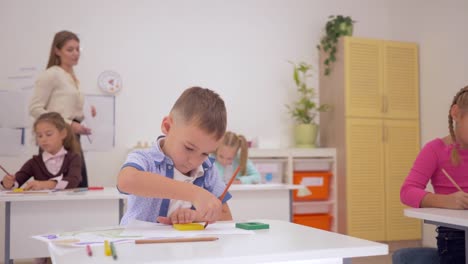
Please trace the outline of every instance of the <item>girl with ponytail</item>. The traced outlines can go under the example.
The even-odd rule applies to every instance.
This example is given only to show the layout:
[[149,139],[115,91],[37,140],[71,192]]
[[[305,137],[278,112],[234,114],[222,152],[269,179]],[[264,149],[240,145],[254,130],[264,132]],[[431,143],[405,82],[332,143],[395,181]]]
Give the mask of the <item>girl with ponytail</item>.
[[235,183],[253,184],[260,183],[261,176],[253,164],[248,158],[248,144],[244,136],[236,134],[230,131],[227,131],[224,136],[219,147],[215,153],[216,160],[215,165],[218,170],[218,175],[224,176],[224,179],[229,179],[236,168],[240,165],[240,170],[236,177]]

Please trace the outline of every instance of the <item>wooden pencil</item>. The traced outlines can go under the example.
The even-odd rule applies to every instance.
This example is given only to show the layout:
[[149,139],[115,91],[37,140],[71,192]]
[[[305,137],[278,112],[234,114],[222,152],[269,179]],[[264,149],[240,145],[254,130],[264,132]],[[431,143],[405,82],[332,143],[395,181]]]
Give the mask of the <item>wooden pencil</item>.
[[449,180],[459,191],[464,192],[461,188],[453,179],[445,170],[446,169],[441,168],[443,169],[441,169],[442,171]]
[[13,175],[9,173],[5,168],[0,165],[0,169],[4,171],[7,175]]
[[[239,165],[231,177],[222,194],[219,198],[219,200],[223,200],[233,182],[236,177],[236,176],[240,170],[240,165]],[[208,222],[206,222],[204,226],[205,230],[208,225]]]
[[214,241],[219,239],[216,237],[191,237],[189,238],[174,238],[154,239],[147,239],[135,240],[135,244],[143,244],[162,243],[168,243],[187,242],[195,242],[210,241]]

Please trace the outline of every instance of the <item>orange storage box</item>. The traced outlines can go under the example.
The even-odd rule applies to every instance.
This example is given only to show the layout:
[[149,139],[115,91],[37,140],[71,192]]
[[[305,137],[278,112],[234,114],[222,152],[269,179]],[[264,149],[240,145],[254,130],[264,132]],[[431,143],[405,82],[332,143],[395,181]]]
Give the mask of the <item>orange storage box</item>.
[[293,177],[293,183],[302,185],[307,186],[308,191],[306,190],[293,190],[293,199],[296,201],[321,200],[325,200],[328,199],[329,195],[331,172],[319,172],[315,171],[313,172],[295,171]]
[[297,215],[295,214],[293,217],[293,222],[298,224],[316,228],[324,230],[330,231],[331,229],[332,216],[329,214],[317,214]]

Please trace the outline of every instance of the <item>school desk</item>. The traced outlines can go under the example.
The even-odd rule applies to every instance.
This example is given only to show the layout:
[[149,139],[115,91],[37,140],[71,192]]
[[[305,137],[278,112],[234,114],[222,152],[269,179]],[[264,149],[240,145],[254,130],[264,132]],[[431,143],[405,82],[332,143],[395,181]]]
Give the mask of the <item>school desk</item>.
[[257,218],[273,219],[277,220],[292,221],[292,190],[303,188],[302,185],[282,184],[232,184],[229,191],[233,197],[228,202],[231,212],[235,220],[241,220]]
[[383,255],[388,254],[388,245],[369,241],[299,225],[286,221],[257,219],[250,221],[260,222],[269,224],[269,229],[257,230],[252,235],[217,235],[218,240],[202,242],[189,242],[154,244],[141,244],[129,243],[115,244],[117,260],[104,254],[104,249],[102,245],[92,247],[92,257],[87,254],[86,248],[59,248],[52,246],[48,246],[54,264],[75,264],[79,263],[112,264],[134,264],[143,263],[147,264],[166,263],[174,264],[189,263],[217,264],[282,263],[349,263],[351,258],[357,257]]
[[404,215],[408,217],[416,218],[424,220],[424,223],[433,224],[433,225],[442,226],[459,229],[465,231],[465,263],[468,263],[468,210],[456,210],[436,208],[409,208],[404,210]]
[[42,257],[49,256],[47,245],[30,237],[52,231],[57,232],[67,231],[99,226],[118,225],[123,213],[123,203],[126,196],[121,194],[113,187],[107,187],[102,190],[95,190],[74,192],[72,191],[62,191],[50,193],[32,194],[4,194],[0,195],[0,202],[5,202],[5,235],[4,239],[5,247],[4,263],[12,263],[14,259]]

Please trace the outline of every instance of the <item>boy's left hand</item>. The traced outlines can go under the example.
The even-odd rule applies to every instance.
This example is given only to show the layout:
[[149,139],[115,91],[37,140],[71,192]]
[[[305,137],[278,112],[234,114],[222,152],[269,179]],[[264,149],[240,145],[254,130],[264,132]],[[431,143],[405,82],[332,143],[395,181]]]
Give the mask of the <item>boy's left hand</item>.
[[195,221],[197,217],[197,213],[196,211],[189,208],[180,208],[171,213],[173,214],[168,217],[161,217],[161,216],[157,218],[157,221],[163,224],[171,225],[174,224],[182,224],[191,223]]

